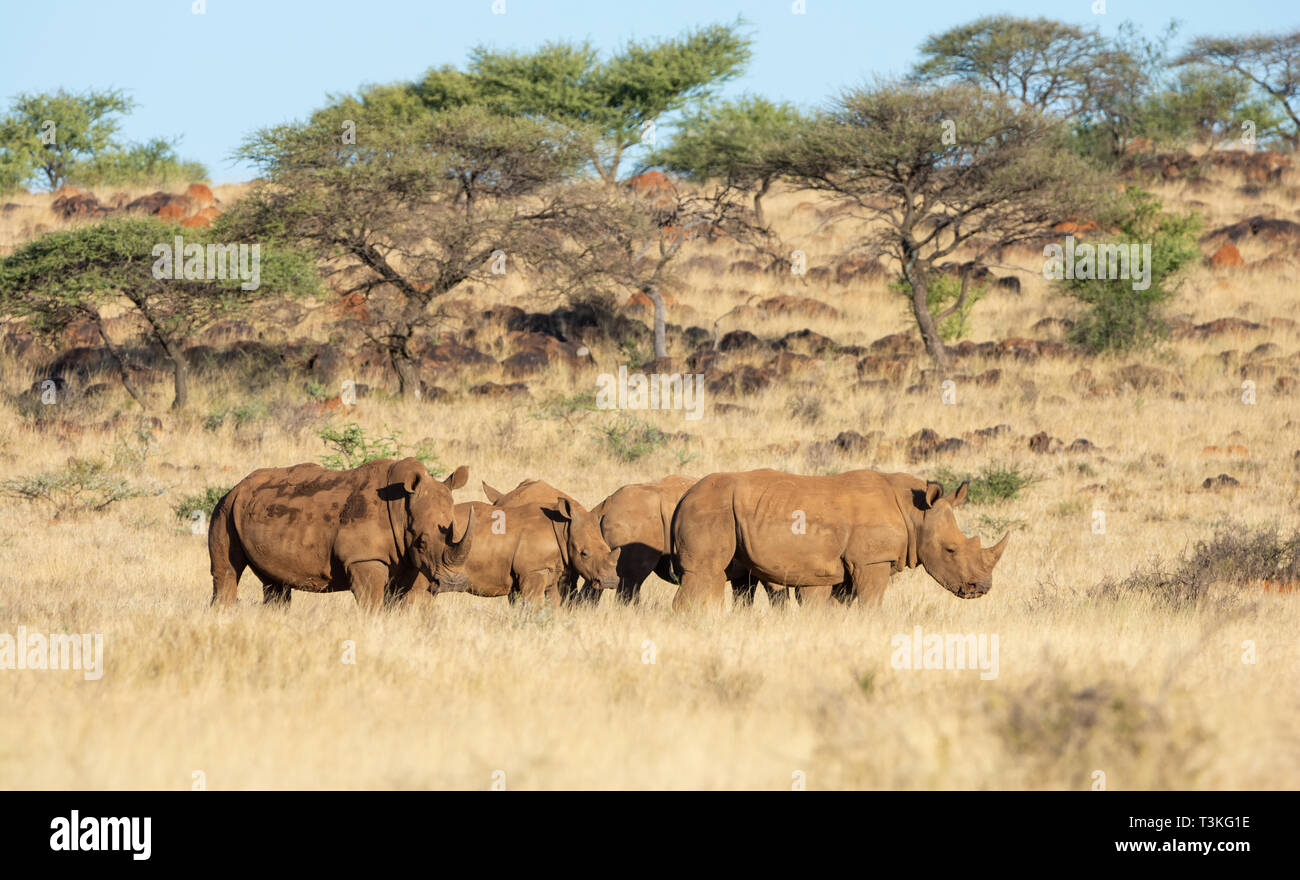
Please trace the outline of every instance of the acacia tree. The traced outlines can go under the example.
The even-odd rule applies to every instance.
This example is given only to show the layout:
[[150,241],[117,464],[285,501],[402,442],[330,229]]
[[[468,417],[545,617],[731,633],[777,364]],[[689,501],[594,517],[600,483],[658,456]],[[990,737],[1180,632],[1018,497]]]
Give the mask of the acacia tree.
[[481,46],[473,49],[465,71],[447,65],[429,70],[419,82],[403,85],[384,85],[365,88],[357,98],[335,99],[339,107],[383,106],[391,113],[408,116],[417,105],[433,111],[476,105],[502,115],[545,119],[585,135],[582,141],[585,157],[596,174],[609,185],[616,184],[627,152],[645,141],[646,125],[656,123],[695,100],[710,96],[720,85],[740,75],[750,56],[750,40],[741,33],[742,21],[730,25],[716,24],[698,28],[672,38],[630,43],[604,59],[590,43],[551,42],[532,52],[495,51]]
[[51,94],[20,94],[13,98],[8,114],[0,120],[0,152],[3,156],[3,164],[11,169],[12,185],[20,184],[34,173],[42,177],[50,190],[59,189],[75,167],[91,162],[98,156],[115,147],[114,140],[120,124],[119,116],[130,112],[135,103],[121,90],[88,91],[79,95],[60,90]]
[[[272,292],[297,295],[317,291],[320,282],[312,262],[302,254],[275,246],[258,246],[255,265],[251,249],[241,261],[237,245],[230,245],[221,224],[211,229],[186,229],[151,218],[112,218],[102,223],[49,234],[30,241],[0,262],[0,313],[26,319],[35,332],[54,335],[76,320],[92,321],[118,369],[125,389],[144,407],[144,402],[132,379],[125,357],[106,332],[101,310],[108,304],[126,304],[147,324],[149,338],[161,347],[172,368],[174,381],[173,410],[187,405],[189,369],[184,347],[202,328]],[[182,232],[185,247],[180,254],[173,253],[176,239]],[[166,265],[160,247],[168,249]]]
[[1099,173],[1067,149],[1064,125],[1030,108],[1014,106],[1004,98],[971,87],[881,83],[873,88],[844,91],[827,113],[796,140],[788,155],[786,171],[798,185],[824,193],[870,230],[857,245],[893,258],[910,297],[912,312],[928,352],[941,373],[949,368],[949,357],[936,323],[966,306],[969,275],[964,273],[959,297],[941,313],[932,315],[927,292],[940,262],[962,250],[976,263],[1004,248],[1045,234],[1064,214],[1089,213],[1100,197]]
[[1112,59],[1105,42],[1097,30],[1041,17],[1033,19],[1002,15],[987,16],[927,38],[919,50],[924,59],[915,66],[911,77],[917,81],[967,84],[989,89],[1026,107],[1043,112],[1054,110],[1069,114],[1082,110],[1089,101],[1090,83]]
[[765,221],[762,200],[780,174],[780,158],[791,139],[806,120],[792,104],[775,103],[761,97],[747,96],[736,101],[707,103],[684,115],[670,144],[652,153],[647,163],[703,181],[714,179],[752,191],[752,204],[755,222],[761,226]]
[[1300,145],[1300,30],[1288,33],[1231,38],[1201,37],[1194,40],[1192,48],[1175,60],[1178,65],[1194,64],[1207,66],[1244,77],[1273,99],[1290,121],[1293,129],[1285,135],[1293,147]]
[[631,293],[642,293],[653,303],[654,358],[666,358],[666,303],[662,292],[678,280],[678,260],[690,241],[725,237],[779,261],[780,243],[770,229],[755,222],[747,207],[753,191],[727,181],[687,183],[666,177],[647,188],[630,185],[611,187],[592,182],[574,187],[585,207],[572,215],[567,248],[554,254],[553,271],[568,279],[580,279],[585,286],[603,283]]
[[411,341],[418,331],[438,322],[430,305],[468,282],[494,283],[502,273],[540,262],[555,248],[555,229],[571,211],[561,182],[574,175],[584,158],[567,132],[544,121],[497,115],[481,107],[467,106],[405,118],[381,109],[352,106],[321,111],[307,124],[264,129],[247,140],[239,155],[262,169],[266,180],[234,208],[232,222],[240,228],[298,242],[333,264],[330,273],[347,272],[347,292],[362,292],[375,305],[377,331],[371,336],[388,353],[403,396],[419,396]]

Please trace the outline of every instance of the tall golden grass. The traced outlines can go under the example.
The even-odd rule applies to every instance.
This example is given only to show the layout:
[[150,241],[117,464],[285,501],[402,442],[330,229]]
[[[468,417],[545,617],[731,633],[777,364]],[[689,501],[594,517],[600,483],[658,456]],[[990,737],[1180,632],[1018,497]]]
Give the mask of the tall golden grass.
[[[134,483],[157,493],[119,503],[104,514],[63,515],[9,498],[0,500],[0,631],[103,633],[106,671],[98,682],[73,672],[0,670],[0,786],[8,788],[191,788],[370,788],[975,788],[1293,788],[1300,784],[1300,597],[1225,578],[1200,604],[1173,609],[1144,593],[1104,599],[1091,588],[1155,558],[1174,559],[1223,520],[1297,527],[1300,405],[1262,380],[1255,405],[1243,404],[1236,362],[1218,353],[1273,341],[1287,354],[1300,347],[1296,331],[1271,326],[1241,338],[1183,341],[1124,359],[963,362],[962,371],[1003,370],[996,387],[958,387],[957,400],[858,386],[853,359],[834,360],[739,403],[748,410],[688,421],[676,412],[634,414],[678,437],[630,464],[614,457],[599,436],[611,413],[548,417],[539,401],[595,390],[595,374],[627,360],[618,350],[596,348],[596,370],[553,370],[530,383],[533,401],[506,403],[463,397],[431,405],[372,395],[335,421],[358,421],[372,436],[397,430],[410,445],[431,440],[444,466],[470,465],[471,482],[457,500],[480,499],[479,479],[504,489],[527,477],[545,478],[591,506],[620,485],[678,471],[696,474],[763,467],[815,473],[869,467],[933,475],[940,464],[965,472],[999,461],[1038,478],[1014,500],[958,510],[965,532],[1013,536],[986,598],[959,601],[918,570],[895,576],[881,609],[737,608],[716,616],[672,613],[673,587],[652,577],[641,605],[539,610],[456,594],[421,609],[365,618],[349,595],[296,594],[288,611],[262,609],[256,578],[246,572],[234,612],[211,612],[206,542],[171,514],[178,496],[235,482],[252,468],[319,459],[326,452],[312,425],[295,427],[267,416],[205,430],[209,412],[280,396],[307,403],[302,387],[252,392],[232,376],[196,382],[191,410],[172,415],[165,376],[148,389],[159,422],[146,456],[127,469]],[[834,320],[781,317],[742,325],[766,337],[806,327],[850,345],[909,328],[907,314],[882,280],[846,287],[693,270],[673,293],[683,306],[669,320],[707,327],[738,304],[781,293],[816,296],[842,312]],[[0,479],[57,468],[70,456],[103,457],[131,437],[131,418],[108,430],[92,427],[131,408],[117,389],[46,429],[7,406],[0,422]],[[1199,322],[1225,316],[1300,318],[1294,272],[1194,269],[1173,308]],[[976,671],[894,669],[891,639],[920,625],[926,633],[997,634],[999,677],[982,681]],[[1023,293],[992,292],[974,311],[975,340],[1035,335],[1034,322],[1070,309],[1037,275],[1042,260],[1022,255]],[[1102,378],[1134,361],[1174,372],[1184,399],[1153,389],[1083,399],[1069,379],[1083,365]],[[843,246],[852,230],[818,232],[805,195],[787,193],[768,201],[786,237],[816,264]],[[951,437],[1004,423],[1013,430],[940,461],[910,461],[904,439],[925,426]],[[1164,186],[1170,204],[1205,201],[1212,226],[1261,212],[1225,182],[1209,194]],[[1097,444],[1092,454],[1031,454],[1024,438],[1040,431]],[[881,433],[871,452],[852,456],[814,446],[846,430]],[[1280,188],[1261,197],[1287,218],[1297,215],[1295,198]],[[32,381],[24,365],[3,360],[8,392]],[[530,305],[524,283],[479,294]],[[1241,482],[1234,490],[1204,491],[1201,481],[1226,471]],[[11,248],[21,232],[5,226],[0,236]],[[1105,512],[1105,534],[1094,533],[1095,511]],[[742,256],[701,242],[698,252]],[[491,369],[462,383],[502,378]]]

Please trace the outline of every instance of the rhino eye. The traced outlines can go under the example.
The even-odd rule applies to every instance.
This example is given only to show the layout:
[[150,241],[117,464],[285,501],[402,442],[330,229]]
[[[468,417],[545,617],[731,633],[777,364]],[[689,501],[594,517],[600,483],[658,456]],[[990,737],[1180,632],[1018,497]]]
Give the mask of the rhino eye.
[[589,553],[588,550],[584,549],[580,551],[580,555],[585,558],[588,557]]
[[949,546],[945,548],[946,552],[952,554],[956,552],[956,548],[952,546]]

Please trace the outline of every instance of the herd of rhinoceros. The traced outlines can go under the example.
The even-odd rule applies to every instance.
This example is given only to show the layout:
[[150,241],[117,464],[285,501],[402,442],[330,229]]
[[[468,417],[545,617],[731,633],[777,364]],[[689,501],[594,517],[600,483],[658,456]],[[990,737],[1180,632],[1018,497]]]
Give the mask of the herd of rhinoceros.
[[262,582],[265,603],[288,603],[293,589],[320,592],[351,590],[361,608],[372,609],[451,591],[536,602],[591,601],[610,588],[624,601],[635,601],[651,571],[679,586],[673,607],[723,606],[728,583],[739,601],[751,601],[761,583],[774,603],[783,601],[792,588],[800,601],[853,600],[878,605],[892,573],[920,565],[945,588],[963,599],[985,595],[1008,537],[989,548],[959,530],[952,509],[966,500],[967,483],[946,495],[941,485],[908,475],[859,470],[832,476],[801,476],[770,470],[715,474],[699,479],[677,475],[621,487],[590,511],[546,482],[528,480],[504,494],[483,483],[489,502],[453,503],[452,491],[466,485],[469,468],[462,466],[444,480],[435,479],[418,459],[377,460],[343,472],[308,464],[253,471],[216,504],[208,531],[214,605],[234,604],[240,575],[248,567]]

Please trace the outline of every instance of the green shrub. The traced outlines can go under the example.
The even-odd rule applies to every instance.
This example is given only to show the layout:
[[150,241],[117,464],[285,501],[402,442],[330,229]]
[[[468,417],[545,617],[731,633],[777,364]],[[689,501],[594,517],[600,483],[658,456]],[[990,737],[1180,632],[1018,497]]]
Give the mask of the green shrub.
[[[937,328],[942,339],[947,343],[969,336],[971,313],[975,304],[987,294],[987,286],[971,280],[968,284],[967,299],[961,308],[938,322]],[[927,289],[927,304],[932,315],[937,315],[959,299],[961,288],[961,277],[944,273],[931,276]],[[904,278],[897,278],[890,283],[889,288],[910,302],[911,286]]]
[[1164,212],[1158,199],[1150,193],[1131,186],[1108,217],[1100,218],[1101,227],[1117,226],[1120,231],[1113,242],[1099,238],[1075,244],[1089,244],[1150,245],[1149,286],[1139,291],[1130,279],[1063,279],[1058,282],[1066,293],[1086,307],[1071,330],[1071,340],[1094,353],[1129,350],[1148,344],[1166,336],[1168,331],[1163,315],[1163,307],[1178,291],[1176,272],[1201,256],[1195,239],[1201,223],[1195,214],[1177,215]]
[[993,463],[983,467],[978,473],[959,473],[946,466],[937,467],[933,480],[942,483],[949,492],[963,482],[969,482],[967,501],[973,504],[985,504],[1017,498],[1021,490],[1038,481],[1038,477],[1015,466]]
[[348,423],[340,428],[324,427],[317,432],[320,439],[336,453],[322,457],[321,462],[325,467],[338,470],[352,469],[378,459],[403,457],[403,451],[422,462],[433,476],[440,477],[445,473],[432,447],[427,443],[414,447],[404,446],[400,440],[400,432],[393,432],[374,438],[367,437],[363,428],[358,423]]
[[599,435],[605,447],[615,458],[625,462],[635,461],[665,445],[670,436],[648,423],[631,417],[622,417],[613,424],[600,430]]
[[129,481],[115,474],[109,464],[99,459],[69,458],[65,466],[59,469],[0,481],[0,490],[12,497],[34,502],[45,502],[53,506],[56,519],[67,512],[100,512],[117,502],[141,496],[146,493],[131,485]]
[[185,495],[172,505],[172,509],[177,519],[183,521],[191,521],[194,513],[199,512],[206,518],[211,514],[217,504],[234,487],[228,486],[208,486],[200,493]]

